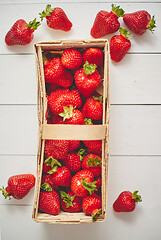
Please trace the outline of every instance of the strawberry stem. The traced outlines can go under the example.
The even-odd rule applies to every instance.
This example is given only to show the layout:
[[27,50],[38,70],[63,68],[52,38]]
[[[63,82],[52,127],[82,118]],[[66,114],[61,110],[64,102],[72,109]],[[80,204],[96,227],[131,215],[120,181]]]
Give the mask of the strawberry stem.
[[92,119],[88,118],[84,118],[85,124],[87,125],[91,125],[92,123]]
[[72,105],[69,106],[71,107],[67,107],[63,106],[64,112],[59,114],[59,116],[63,117],[63,121],[67,120],[65,119],[70,119],[73,115],[73,109],[74,109]]
[[96,185],[94,185],[98,182],[96,181],[88,183],[85,182],[85,178],[82,178],[81,182],[83,186],[86,190],[88,190],[90,195],[95,191],[97,191]]
[[61,167],[62,166],[60,162],[52,157],[50,157],[46,159],[45,162],[47,166],[51,166],[51,170],[47,173],[51,174],[57,171],[57,167],[60,166]]
[[51,6],[49,3],[46,7],[46,10],[44,11],[41,12],[43,13],[39,13],[41,21],[42,21],[44,17],[49,16],[50,16],[52,12],[54,9],[55,8],[51,8]]
[[98,157],[92,158],[92,156],[91,156],[89,157],[88,157],[87,161],[89,166],[92,167],[94,167],[102,164],[102,162]]
[[1,189],[0,187],[0,191],[2,191],[2,194],[6,200],[7,196],[9,199],[10,200],[11,200],[11,196],[10,198],[9,194],[6,189],[5,190],[3,185]]
[[156,16],[153,16],[150,21],[148,25],[147,26],[148,29],[153,33],[154,33],[154,28],[156,28],[156,24],[155,26],[156,22],[157,21],[153,18]]
[[119,7],[121,6],[117,6],[113,4],[111,5],[112,7],[112,12],[118,17],[124,17],[125,13],[125,11],[121,8]]
[[86,75],[89,75],[95,72],[96,67],[97,68],[96,64],[89,64],[89,63],[87,60],[83,66],[83,70],[84,69]]
[[98,216],[102,213],[102,209],[98,209],[100,210],[94,211],[94,214],[92,214],[92,220],[95,222],[96,221]]
[[35,31],[41,24],[41,23],[36,21],[36,17],[33,21],[30,21],[27,25],[26,23],[26,27],[31,29]]
[[41,185],[41,189],[47,191],[47,192],[52,191],[52,188],[50,187],[51,186],[46,183],[45,183]]
[[141,196],[141,195],[136,194],[139,192],[137,190],[133,192],[132,195],[132,199],[133,199],[137,202],[141,202],[142,201]]
[[102,103],[103,103],[103,95],[102,95],[98,97],[93,96],[93,99],[98,100]]
[[127,39],[133,36],[132,34],[129,34],[127,29],[120,28],[119,31],[121,35]]
[[60,191],[61,197],[65,203],[67,209],[68,208],[71,206],[73,207],[73,201],[75,197],[75,195],[73,196],[71,196],[63,191]]
[[80,149],[78,152],[79,157],[80,155],[80,161],[82,161],[87,154],[87,153],[86,149]]

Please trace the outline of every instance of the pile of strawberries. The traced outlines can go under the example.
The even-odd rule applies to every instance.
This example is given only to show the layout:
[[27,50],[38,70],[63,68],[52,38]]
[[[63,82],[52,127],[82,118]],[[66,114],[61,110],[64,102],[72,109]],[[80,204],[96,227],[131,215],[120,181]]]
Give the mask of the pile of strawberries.
[[[101,196],[102,148],[102,140],[45,140],[43,171],[41,186],[41,191],[39,201],[39,210],[49,214],[57,215],[61,209],[67,212],[79,212],[83,210],[85,214],[93,216],[93,220],[96,220],[96,216],[100,215],[102,203]],[[94,47],[90,47],[86,49],[67,48],[63,50],[53,51],[47,50],[43,52],[44,68],[44,72],[47,95],[48,109],[46,116],[48,124],[67,124],[86,125],[101,124],[103,115],[103,97],[96,91],[102,81],[101,72],[103,69],[104,57],[104,53],[102,49]]]

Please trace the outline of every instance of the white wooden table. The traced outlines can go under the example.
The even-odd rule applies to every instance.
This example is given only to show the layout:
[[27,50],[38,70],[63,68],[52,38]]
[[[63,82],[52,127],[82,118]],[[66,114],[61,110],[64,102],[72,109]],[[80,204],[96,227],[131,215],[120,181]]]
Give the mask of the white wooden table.
[[[156,15],[157,27],[154,34],[148,32],[142,36],[133,36],[131,49],[127,56],[119,63],[115,64],[110,61],[111,112],[110,137],[110,156],[109,165],[108,198],[107,219],[104,223],[73,225],[52,225],[36,223],[31,219],[34,189],[22,201],[14,200],[8,201],[0,197],[0,239],[5,240],[25,240],[32,239],[36,240],[51,239],[59,240],[64,239],[114,240],[136,240],[161,240],[161,234],[161,30],[161,5],[160,0],[147,0],[131,2],[130,0],[124,0],[124,2],[113,2],[129,12],[145,9],[152,15]],[[0,185],[6,185],[8,177],[15,174],[30,172],[36,175],[37,124],[36,101],[36,71],[33,47],[33,43],[46,40],[71,39],[90,39],[90,29],[98,11],[104,9],[111,10],[111,2],[105,0],[71,1],[65,0],[56,2],[36,0],[0,0],[0,20],[1,24],[0,37],[0,132],[1,136],[0,143]],[[62,7],[74,25],[71,32],[66,33],[49,29],[44,21],[41,26],[35,33],[35,37],[31,45],[23,46],[6,47],[4,40],[4,36],[16,20],[23,18],[27,21],[33,20],[45,8],[47,3],[51,3],[53,7]],[[120,192],[124,190],[132,191],[137,189],[142,196],[143,202],[138,204],[134,212],[117,214],[113,212],[112,205]]]

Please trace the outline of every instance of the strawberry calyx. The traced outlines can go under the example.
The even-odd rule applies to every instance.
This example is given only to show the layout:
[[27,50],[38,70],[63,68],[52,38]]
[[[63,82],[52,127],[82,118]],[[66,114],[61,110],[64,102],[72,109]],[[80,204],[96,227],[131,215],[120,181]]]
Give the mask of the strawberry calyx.
[[83,70],[84,69],[86,75],[89,75],[95,72],[95,70],[97,67],[97,65],[95,64],[89,64],[89,63],[87,60],[83,66]]
[[26,23],[26,27],[34,31],[41,25],[41,23],[36,21],[36,17],[33,21],[30,21],[27,25]]
[[152,17],[148,25],[147,26],[148,29],[153,33],[154,33],[154,28],[156,28],[156,24],[155,26],[156,21],[154,17],[156,16],[152,16]]
[[92,158],[92,156],[89,156],[87,160],[88,164],[90,167],[94,167],[102,164],[102,162],[98,157]]
[[78,155],[80,156],[80,161],[82,161],[87,154],[87,153],[86,149],[82,149],[82,148],[78,151]]
[[99,209],[97,209],[93,211],[92,214],[92,219],[95,223],[95,220],[96,222],[98,215],[99,217],[102,212],[102,209],[97,210]]
[[6,188],[5,189],[3,185],[1,189],[0,187],[0,191],[2,191],[2,194],[6,200],[7,196],[9,199],[10,200],[11,200],[11,196],[10,198],[11,193],[10,189],[8,187]]
[[92,95],[93,99],[100,101],[102,104],[103,102],[103,95],[102,95],[98,97],[93,96]]
[[87,190],[88,190],[90,195],[93,195],[91,194],[95,191],[97,191],[97,189],[96,185],[97,181],[87,183],[85,182],[85,178],[82,178],[81,181],[83,187]]
[[85,124],[87,125],[91,125],[92,123],[92,119],[88,118],[84,118]]
[[64,200],[62,201],[66,203],[65,204],[66,208],[69,208],[71,205],[73,208],[73,201],[75,197],[75,196],[76,195],[72,196],[71,195],[64,192],[65,191],[60,191],[61,198]]
[[50,174],[51,174],[57,171],[57,167],[60,166],[61,167],[62,166],[60,162],[52,157],[50,157],[45,160],[46,165],[51,167],[51,170],[47,172]]
[[41,12],[43,13],[39,13],[41,21],[42,21],[44,17],[49,16],[50,16],[52,12],[54,9],[55,8],[51,8],[51,6],[49,3],[46,7],[46,10],[44,11]]
[[124,17],[125,13],[125,11],[121,8],[119,7],[121,6],[117,6],[113,4],[111,5],[112,7],[112,12],[118,17]]
[[120,28],[119,31],[121,35],[127,39],[132,37],[133,35],[131,33],[130,35],[127,29]]
[[70,119],[73,115],[73,111],[74,107],[71,105],[68,107],[63,106],[64,112],[60,113],[59,116],[63,117],[63,121],[67,120],[65,119]]
[[142,201],[141,196],[141,195],[136,194],[139,192],[137,190],[133,192],[132,195],[132,199],[134,199],[136,203],[137,202],[141,202]]
[[48,192],[52,191],[52,189],[49,184],[45,183],[44,182],[41,186],[41,189],[47,191]]

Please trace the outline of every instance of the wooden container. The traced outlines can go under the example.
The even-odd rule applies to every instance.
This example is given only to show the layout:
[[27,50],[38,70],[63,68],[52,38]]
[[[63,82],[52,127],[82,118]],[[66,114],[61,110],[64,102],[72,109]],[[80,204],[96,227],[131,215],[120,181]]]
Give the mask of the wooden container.
[[[39,203],[39,199],[41,182],[42,172],[42,168],[44,157],[44,151],[45,139],[83,140],[102,140],[102,213],[97,220],[99,222],[104,220],[106,216],[107,194],[107,187],[108,169],[109,147],[109,54],[108,43],[106,39],[101,39],[97,40],[80,40],[70,41],[72,40],[49,42],[43,42],[35,44],[35,51],[37,71],[37,106],[39,129],[38,136],[37,167],[37,179],[36,183],[35,192],[33,212],[32,218],[37,222],[58,223],[88,223],[92,222],[92,216],[86,216],[83,212],[75,213],[70,213],[61,211],[58,215],[55,216],[40,212],[38,207]],[[103,121],[101,125],[67,125],[47,124],[46,116],[47,108],[47,101],[45,85],[43,63],[42,52],[46,50],[50,51],[54,54],[60,53],[66,48],[72,48],[72,47],[82,51],[87,48],[92,47],[98,47],[104,51],[104,66],[100,70],[101,74],[102,82],[97,91],[103,95]]]

